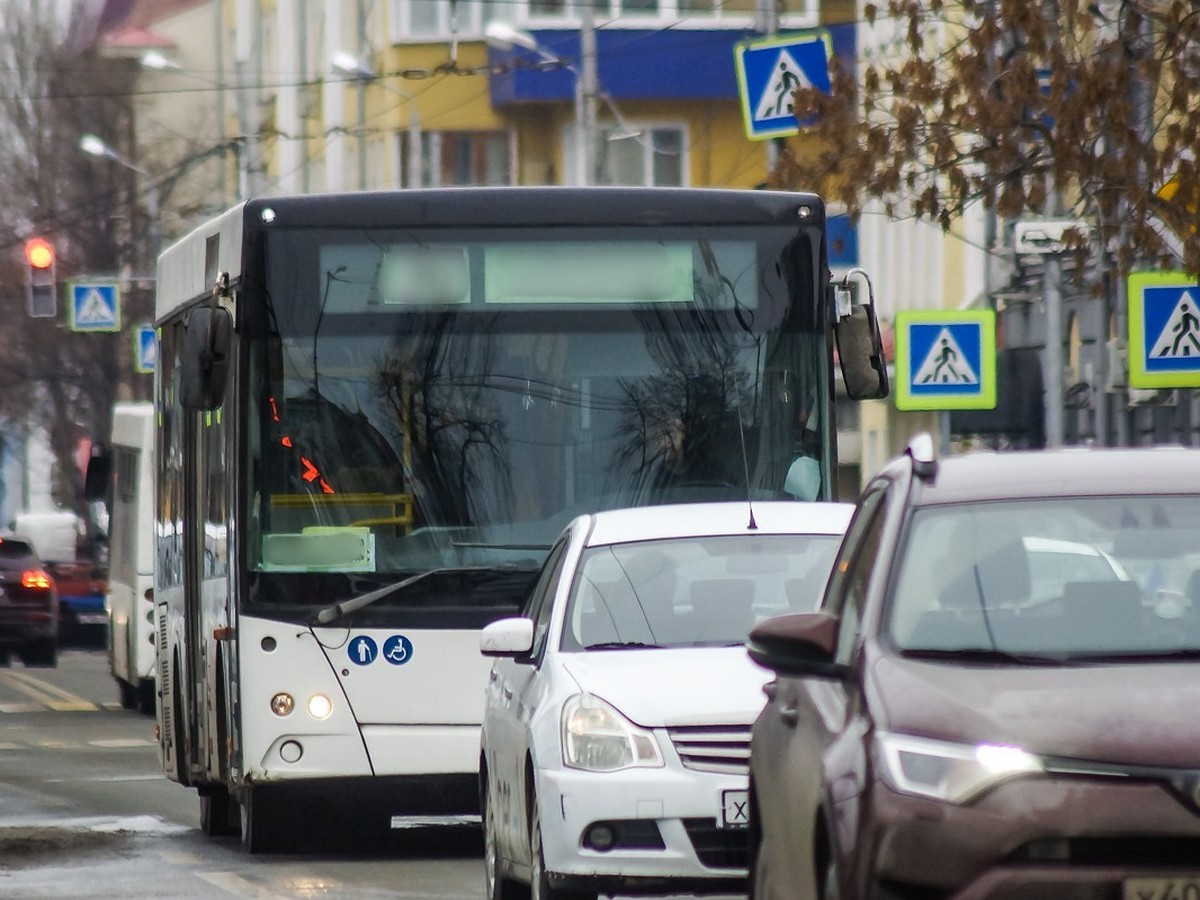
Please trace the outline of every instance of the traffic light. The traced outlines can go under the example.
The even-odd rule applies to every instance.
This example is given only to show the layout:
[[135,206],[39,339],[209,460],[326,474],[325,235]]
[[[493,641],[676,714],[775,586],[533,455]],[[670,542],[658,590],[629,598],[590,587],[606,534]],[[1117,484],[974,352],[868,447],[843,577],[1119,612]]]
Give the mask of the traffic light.
[[29,311],[30,317],[55,317],[57,313],[57,289],[54,246],[44,238],[36,237],[25,241],[25,253],[29,268],[28,295]]

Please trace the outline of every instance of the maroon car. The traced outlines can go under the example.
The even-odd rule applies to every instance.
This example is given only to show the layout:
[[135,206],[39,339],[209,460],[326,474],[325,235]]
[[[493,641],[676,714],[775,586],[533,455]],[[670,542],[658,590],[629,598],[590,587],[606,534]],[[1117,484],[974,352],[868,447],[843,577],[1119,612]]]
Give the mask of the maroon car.
[[778,673],[753,732],[751,761],[752,897],[840,900],[1034,900],[1162,900],[1200,896],[1200,451],[1174,448],[983,453],[936,460],[924,438],[872,480],[861,497],[819,610],[760,622],[750,636],[750,655]]
[[0,666],[9,666],[13,653],[18,654],[25,666],[54,667],[57,663],[59,640],[59,614],[57,593],[53,580],[46,572],[29,541],[16,536],[0,536]]

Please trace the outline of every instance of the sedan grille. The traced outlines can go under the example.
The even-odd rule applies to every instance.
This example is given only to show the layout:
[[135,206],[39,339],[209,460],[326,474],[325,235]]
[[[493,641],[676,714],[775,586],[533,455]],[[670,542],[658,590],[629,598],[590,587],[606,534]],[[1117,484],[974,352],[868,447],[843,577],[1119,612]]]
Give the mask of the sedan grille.
[[688,769],[715,773],[748,775],[751,725],[729,725],[725,726],[691,726],[668,728],[668,734],[683,765]]

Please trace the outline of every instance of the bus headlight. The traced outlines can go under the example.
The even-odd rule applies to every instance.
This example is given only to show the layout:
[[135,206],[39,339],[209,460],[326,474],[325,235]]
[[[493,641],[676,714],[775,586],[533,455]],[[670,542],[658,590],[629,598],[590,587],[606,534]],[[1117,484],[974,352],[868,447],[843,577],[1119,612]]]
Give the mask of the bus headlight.
[[271,698],[270,707],[273,713],[278,716],[283,717],[288,715],[293,711],[295,704],[294,698],[289,694],[285,692],[281,692],[276,694]]
[[315,694],[309,698],[307,706],[308,711],[311,716],[316,719],[321,720],[327,719],[332,713],[332,702],[328,697],[322,694]]

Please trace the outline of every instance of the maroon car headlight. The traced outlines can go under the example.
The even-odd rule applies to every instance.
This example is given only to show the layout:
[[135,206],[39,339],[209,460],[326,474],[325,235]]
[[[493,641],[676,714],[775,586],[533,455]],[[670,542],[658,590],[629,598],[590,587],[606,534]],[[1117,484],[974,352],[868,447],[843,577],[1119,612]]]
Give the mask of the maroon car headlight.
[[987,743],[974,745],[961,744],[891,733],[879,733],[876,738],[877,754],[881,774],[885,782],[895,791],[956,804],[965,803],[998,784],[1014,777],[1043,773],[1044,767],[1036,757],[1017,747]]

